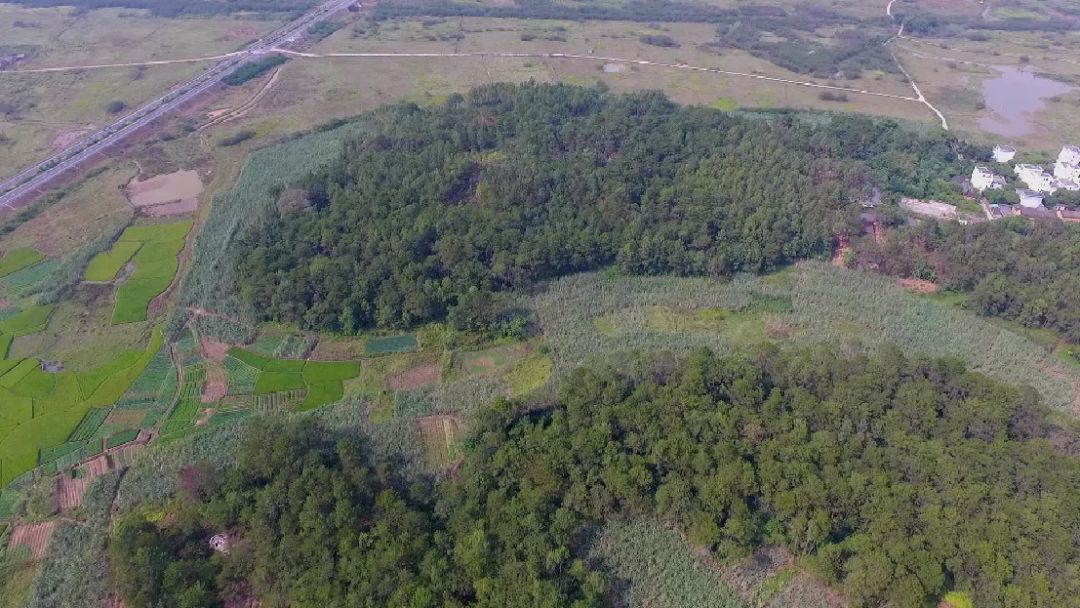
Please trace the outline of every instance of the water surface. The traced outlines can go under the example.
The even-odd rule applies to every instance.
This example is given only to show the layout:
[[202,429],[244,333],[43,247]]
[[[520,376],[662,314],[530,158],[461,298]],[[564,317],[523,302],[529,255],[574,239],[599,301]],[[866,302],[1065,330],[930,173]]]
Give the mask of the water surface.
[[1046,108],[1045,99],[1072,91],[1072,86],[1058,81],[1038,76],[1031,72],[1014,66],[994,66],[1001,73],[998,77],[983,81],[983,94],[988,109],[993,111],[993,115],[980,117],[978,121],[980,128],[986,132],[1009,137],[1017,137],[1030,134],[1034,131],[1033,116]]

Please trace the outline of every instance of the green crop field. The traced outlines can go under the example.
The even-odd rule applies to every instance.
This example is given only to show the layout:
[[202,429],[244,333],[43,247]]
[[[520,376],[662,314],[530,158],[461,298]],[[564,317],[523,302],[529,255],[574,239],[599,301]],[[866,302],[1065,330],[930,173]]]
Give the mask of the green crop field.
[[308,361],[303,368],[303,376],[306,383],[311,384],[317,384],[343,380],[355,377],[359,374],[360,367],[358,362],[322,362]]
[[24,247],[11,250],[5,253],[0,259],[0,278],[5,277],[17,271],[21,270],[39,262],[44,259],[43,255],[32,248]]
[[541,354],[535,354],[519,362],[506,376],[506,381],[510,388],[512,396],[524,395],[544,385],[550,377],[553,365],[551,357]]
[[39,263],[29,266],[0,279],[0,293],[9,297],[21,297],[31,290],[39,288],[48,280],[53,277],[54,273],[61,268],[61,261],[53,259],[48,259]]
[[114,280],[124,266],[139,250],[144,245],[140,241],[118,241],[107,251],[100,253],[91,259],[84,274],[84,279],[88,281],[106,282]]
[[36,359],[21,360],[0,378],[0,401],[6,405],[1,411],[6,412],[0,420],[0,486],[5,484],[37,466],[41,450],[69,442],[86,441],[94,437],[116,402],[126,393],[162,347],[164,340],[163,331],[157,329],[145,351],[128,351],[117,354],[103,366],[86,372],[44,373]]
[[24,309],[12,316],[0,321],[0,333],[16,336],[22,336],[40,332],[44,329],[51,315],[55,309],[55,305],[41,305]]
[[253,393],[260,374],[260,370],[231,355],[225,358],[224,365],[229,376],[228,395],[244,395]]
[[112,322],[116,325],[147,320],[147,307],[152,300],[166,290],[172,282],[178,267],[178,254],[183,249],[187,234],[193,225],[190,220],[170,223],[128,227],[120,236],[114,248],[139,246],[132,259],[136,267],[131,276],[118,288]]
[[315,409],[333,403],[342,399],[344,395],[343,387],[340,380],[307,385],[308,392],[304,399],[296,408],[299,411],[305,411]]
[[106,441],[106,448],[109,449],[134,441],[138,437],[139,431],[135,429],[133,430],[121,431],[110,436]]
[[254,391],[255,394],[266,394],[278,392],[282,392],[297,389],[303,389],[306,385],[302,373],[294,372],[264,372],[259,375]]

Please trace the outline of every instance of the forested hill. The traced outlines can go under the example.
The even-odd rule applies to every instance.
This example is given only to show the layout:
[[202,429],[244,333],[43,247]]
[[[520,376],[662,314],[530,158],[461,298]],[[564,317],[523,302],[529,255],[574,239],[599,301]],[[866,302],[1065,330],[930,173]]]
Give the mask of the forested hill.
[[[763,544],[783,544],[804,559],[799,561],[845,593],[852,607],[926,608],[953,590],[971,593],[977,607],[1080,607],[1080,458],[1062,448],[1077,441],[1073,432],[1049,427],[1032,392],[1006,387],[951,361],[912,360],[895,353],[851,360],[830,351],[772,352],[725,358],[699,351],[682,365],[659,359],[639,361],[633,375],[584,368],[566,379],[559,399],[524,415],[502,400],[478,419],[458,474],[431,487],[394,478],[393,469],[373,460],[356,440],[336,442],[326,430],[255,421],[235,468],[226,473],[205,469],[185,482],[189,499],[172,501],[173,516],[162,520],[155,509],[134,509],[119,522],[111,545],[119,590],[129,608],[222,606],[222,598],[255,597],[266,607],[595,607],[617,605],[619,585],[586,557],[594,526],[619,516],[646,517],[676,525],[694,545],[725,557],[740,556]],[[233,540],[231,553],[214,555],[205,544],[209,534],[228,529]]]
[[919,136],[890,122],[852,116],[819,116],[808,120],[781,113],[750,117],[673,104],[658,92],[618,96],[572,85],[489,85],[430,109],[404,104],[369,117],[373,126],[360,138],[347,144],[340,160],[327,171],[309,178],[307,204],[280,204],[278,215],[248,231],[239,245],[239,284],[245,304],[263,317],[311,328],[350,332],[366,326],[405,326],[441,317],[466,294],[522,288],[559,275],[616,264],[627,272],[720,275],[737,271],[765,271],[796,259],[827,254],[837,233],[857,227],[859,202],[876,183],[888,191],[924,196],[933,181],[956,174],[954,144],[943,135]]

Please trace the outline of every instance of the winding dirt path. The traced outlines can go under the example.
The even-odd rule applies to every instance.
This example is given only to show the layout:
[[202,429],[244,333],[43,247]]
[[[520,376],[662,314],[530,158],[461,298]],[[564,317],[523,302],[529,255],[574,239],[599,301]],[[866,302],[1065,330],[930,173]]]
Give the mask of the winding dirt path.
[[[904,37],[904,22],[900,21],[898,30],[896,35],[885,42],[886,47],[899,69],[908,80],[917,96],[916,100],[923,104],[939,117],[943,130],[949,131],[948,122],[944,114],[928,101],[915,80],[906,69],[896,54],[892,49],[890,43],[894,40]],[[890,0],[886,8],[886,15],[895,20],[897,19],[892,12],[892,8],[897,0]]]

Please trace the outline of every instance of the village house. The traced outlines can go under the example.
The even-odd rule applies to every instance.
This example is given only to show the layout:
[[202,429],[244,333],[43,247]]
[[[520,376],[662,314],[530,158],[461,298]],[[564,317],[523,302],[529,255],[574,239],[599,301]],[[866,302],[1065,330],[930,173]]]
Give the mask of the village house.
[[1000,163],[1006,163],[1011,161],[1015,157],[1016,151],[1015,147],[1008,145],[995,145],[993,149],[993,161]]
[[1026,164],[1018,164],[1014,169],[1019,179],[1027,185],[1029,189],[1045,193],[1052,194],[1057,188],[1054,176],[1049,173],[1040,165]]
[[981,192],[987,189],[999,189],[1005,186],[1005,181],[1003,177],[994,174],[990,169],[980,166],[976,166],[971,177],[970,181],[973,188]]
[[1024,189],[1016,190],[1020,200],[1020,205],[1025,208],[1038,208],[1043,207],[1044,196],[1039,192],[1034,190]]
[[1080,147],[1073,145],[1065,145],[1060,152],[1056,162],[1069,165],[1080,165]]

